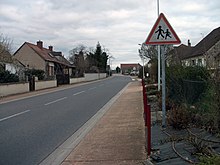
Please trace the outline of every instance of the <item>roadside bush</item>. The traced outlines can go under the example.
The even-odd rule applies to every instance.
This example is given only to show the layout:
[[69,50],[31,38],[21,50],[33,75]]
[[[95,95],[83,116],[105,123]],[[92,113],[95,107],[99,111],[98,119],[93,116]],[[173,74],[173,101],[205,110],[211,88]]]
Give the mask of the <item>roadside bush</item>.
[[210,83],[210,75],[207,69],[203,67],[194,66],[194,67],[173,66],[167,69],[167,74],[166,78],[167,86],[167,102],[171,105],[171,109],[168,113],[168,123],[175,128],[180,129],[187,127],[188,124],[191,123],[198,126],[205,126],[210,127],[214,130],[218,124],[219,118],[219,114],[217,110],[217,106],[215,96],[216,91]]
[[[204,92],[201,98],[195,105],[197,108],[197,115],[201,116],[202,120],[202,126],[203,126],[211,132],[214,133],[217,131],[219,131],[220,126],[219,124],[220,118],[219,105],[218,99],[216,86],[215,85],[211,83],[208,87],[205,93]],[[199,123],[200,125],[200,122]]]
[[158,95],[159,92],[157,88],[159,88],[153,84],[149,85],[149,83],[146,87],[147,96],[148,95]]
[[185,67],[178,65],[170,67],[169,68],[168,66],[166,74],[167,92],[167,96],[175,103],[179,105],[183,102],[190,104],[193,104],[198,101],[198,100],[205,91],[207,87],[207,83],[210,77],[210,75],[206,68],[197,66],[191,67]]
[[15,82],[19,82],[19,77],[17,75],[13,74],[8,71],[0,71],[0,83],[8,83]]
[[39,78],[37,79],[39,80],[43,80],[45,77],[45,72],[43,70],[35,69],[29,69],[25,71],[25,75],[28,76],[33,76],[33,75]]
[[215,155],[213,156],[202,156],[199,158],[200,160],[201,161],[197,164],[200,165],[219,165],[220,163],[220,156],[219,155]]
[[167,116],[167,120],[168,124],[174,128],[175,129],[183,129],[187,128],[190,122],[190,112],[188,111],[186,106],[185,105],[181,105],[179,106],[174,106],[168,111]]

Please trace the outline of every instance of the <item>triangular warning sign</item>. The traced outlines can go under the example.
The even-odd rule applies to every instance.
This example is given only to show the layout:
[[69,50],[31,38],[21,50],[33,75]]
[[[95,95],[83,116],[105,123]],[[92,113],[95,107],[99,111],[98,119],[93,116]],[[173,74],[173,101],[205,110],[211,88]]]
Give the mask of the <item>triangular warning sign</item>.
[[180,44],[181,42],[179,38],[175,32],[166,18],[163,13],[161,13],[158,18],[152,29],[149,34],[147,40],[146,38],[145,44],[150,45],[157,45],[174,44]]

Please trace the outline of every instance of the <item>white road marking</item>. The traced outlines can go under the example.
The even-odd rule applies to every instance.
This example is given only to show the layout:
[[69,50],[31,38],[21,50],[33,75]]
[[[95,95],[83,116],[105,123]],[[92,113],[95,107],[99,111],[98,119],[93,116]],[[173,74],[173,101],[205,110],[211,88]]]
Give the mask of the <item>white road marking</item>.
[[59,99],[58,99],[48,103],[44,104],[46,106],[57,102],[63,100],[67,98],[68,97],[64,97]]
[[38,165],[60,165],[65,159],[75,148],[81,141],[89,132],[102,117],[110,108],[114,103],[122,94],[127,88],[128,87],[130,83],[129,83],[117,94],[107,103],[92,117],[82,126],[71,136],[62,144],[57,148],[45,159]]
[[0,123],[1,122],[8,119],[21,115],[30,111],[31,110],[28,110],[21,112],[7,117],[0,119]]
[[88,90],[92,90],[96,88],[97,87],[91,87],[93,88],[89,88]]
[[72,95],[74,96],[78,95],[85,92],[86,91],[80,91],[82,92],[78,92]]

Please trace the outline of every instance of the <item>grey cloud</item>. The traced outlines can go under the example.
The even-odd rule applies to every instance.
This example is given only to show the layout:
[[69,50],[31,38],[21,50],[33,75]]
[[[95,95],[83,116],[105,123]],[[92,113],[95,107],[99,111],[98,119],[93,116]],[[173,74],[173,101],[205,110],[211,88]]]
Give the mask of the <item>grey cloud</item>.
[[[31,0],[1,0],[0,13],[0,32],[6,34],[13,39],[15,47],[18,48],[23,42],[27,41],[35,43],[39,39],[44,41],[45,45],[53,45],[56,50],[61,50],[68,57],[68,51],[78,44],[83,44],[94,48],[98,41],[107,48],[114,57],[113,66],[119,66],[120,62],[141,62],[137,49],[139,48],[138,44],[144,42],[157,18],[157,6],[156,1],[148,0],[87,0],[39,0],[35,1]],[[191,39],[192,44],[195,44],[202,38],[201,33],[205,35],[220,25],[220,21],[218,17],[220,10],[220,0],[184,0],[174,0],[164,1],[160,0],[160,11],[164,13],[184,44],[186,44],[187,39]]]

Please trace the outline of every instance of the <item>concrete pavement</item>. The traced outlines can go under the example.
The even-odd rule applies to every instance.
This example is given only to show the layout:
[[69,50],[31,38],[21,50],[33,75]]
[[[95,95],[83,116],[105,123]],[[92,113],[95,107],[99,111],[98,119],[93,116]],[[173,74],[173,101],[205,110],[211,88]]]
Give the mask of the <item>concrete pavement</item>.
[[97,123],[93,128],[85,137],[79,144],[62,163],[62,165],[129,165],[144,164],[146,163],[145,140],[145,129],[143,117],[142,88],[140,82],[136,81],[130,83],[128,87],[114,104],[110,108],[106,113]]
[[[106,113],[97,123],[92,129],[79,144],[62,163],[62,165],[125,165],[148,164],[148,161],[146,161],[147,156],[145,150],[145,129],[143,116],[142,87],[140,81],[134,81],[128,85],[128,87],[122,94],[119,98],[110,108]],[[0,98],[0,103],[2,103],[23,98],[31,97],[34,95],[40,95],[46,93],[65,89],[73,86],[74,85],[68,86],[62,86],[57,88],[53,88],[45,90],[37,91],[16,95]],[[81,84],[75,84],[74,86],[80,85]]]

